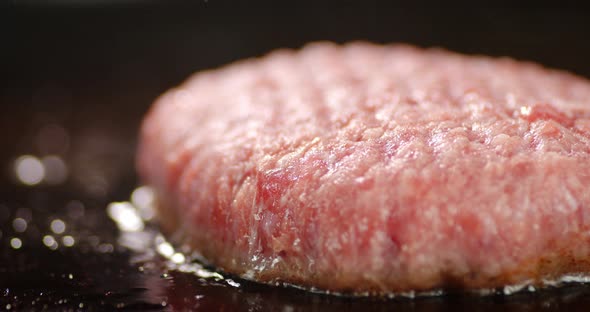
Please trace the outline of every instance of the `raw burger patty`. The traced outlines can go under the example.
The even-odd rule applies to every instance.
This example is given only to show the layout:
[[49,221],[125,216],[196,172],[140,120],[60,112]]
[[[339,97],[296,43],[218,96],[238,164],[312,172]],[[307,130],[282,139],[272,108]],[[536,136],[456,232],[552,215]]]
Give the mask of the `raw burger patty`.
[[188,243],[220,270],[264,283],[288,283],[330,291],[378,294],[449,287],[484,288],[559,278],[563,274],[590,272],[590,82],[565,72],[546,69],[536,64],[478,56],[466,56],[439,50],[357,43],[340,46],[323,43],[309,45],[299,51],[280,50],[261,58],[243,61],[216,70],[199,73],[158,99],[146,117],[141,130],[138,169],[143,181],[154,188],[159,200],[159,216],[164,230],[181,243]]

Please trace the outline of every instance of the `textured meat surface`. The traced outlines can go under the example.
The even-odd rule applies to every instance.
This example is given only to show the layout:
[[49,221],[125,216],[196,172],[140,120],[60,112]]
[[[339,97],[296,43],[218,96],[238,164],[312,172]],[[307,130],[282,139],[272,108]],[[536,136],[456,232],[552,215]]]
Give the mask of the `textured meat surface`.
[[143,122],[137,168],[144,182],[154,187],[158,195],[160,221],[168,233],[190,244],[219,269],[270,284],[278,281],[333,291],[383,293],[451,287],[482,288],[554,278],[566,273],[590,272],[590,82],[571,74],[544,68],[535,64],[402,46],[381,46],[359,43],[340,46],[325,43],[309,45],[299,51],[279,50],[259,59],[242,61],[217,70],[199,73],[158,99]]

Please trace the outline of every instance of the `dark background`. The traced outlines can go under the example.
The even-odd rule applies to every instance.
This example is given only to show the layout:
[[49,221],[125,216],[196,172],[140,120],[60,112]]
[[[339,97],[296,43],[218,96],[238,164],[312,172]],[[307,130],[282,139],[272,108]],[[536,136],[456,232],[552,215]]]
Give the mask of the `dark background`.
[[126,107],[143,110],[157,94],[176,84],[197,70],[219,66],[238,59],[261,55],[273,49],[283,47],[297,48],[310,41],[327,40],[342,42],[353,40],[366,40],[383,43],[404,42],[424,46],[437,46],[461,52],[513,57],[528,60],[590,76],[590,62],[586,62],[590,51],[588,11],[560,6],[531,8],[477,7],[461,4],[435,5],[425,2],[399,5],[386,1],[291,1],[272,5],[272,1],[164,1],[160,2],[85,0],[54,1],[52,5],[40,5],[51,1],[11,0],[2,11],[2,80],[3,94],[18,97],[21,104],[37,104],[25,95],[50,86],[66,89],[78,106],[85,102],[78,99],[97,98],[126,102]]
[[[49,308],[78,307],[78,301],[96,309],[120,307],[143,309],[159,307],[160,300],[174,301],[166,293],[191,297],[193,301],[178,301],[174,307],[181,309],[183,303],[193,308],[199,305],[192,295],[200,293],[212,298],[201,307],[235,309],[274,310],[288,306],[304,310],[325,310],[327,306],[339,311],[371,308],[385,310],[392,307],[414,311],[442,311],[467,306],[472,310],[556,310],[589,308],[589,288],[582,286],[511,298],[493,297],[484,299],[456,297],[413,302],[354,303],[254,287],[237,291],[199,281],[180,275],[171,283],[169,279],[160,279],[156,268],[147,278],[128,264],[129,252],[118,249],[107,255],[78,247],[68,250],[49,251],[34,237],[43,233],[46,219],[61,215],[71,229],[79,228],[80,242],[89,230],[105,241],[115,242],[116,229],[102,211],[109,201],[126,199],[137,183],[133,167],[136,134],[141,118],[155,97],[181,82],[194,71],[217,67],[242,58],[262,55],[275,48],[298,48],[310,41],[327,40],[339,42],[365,40],[382,43],[401,42],[427,47],[436,46],[464,53],[506,56],[537,62],[590,77],[590,15],[588,11],[572,7],[518,7],[477,6],[468,2],[442,5],[424,2],[354,1],[151,1],[0,0],[0,311],[7,301],[14,308],[32,309],[31,301],[43,297],[38,293],[50,293],[49,298],[40,301]],[[39,132],[48,125],[58,125],[68,132],[68,149],[61,154],[70,171],[68,181],[56,186],[24,187],[15,182],[12,166],[14,159],[23,154],[43,156],[47,152],[38,145]],[[16,252],[8,247],[8,238],[13,235],[10,223],[21,207],[29,207],[33,214],[32,229],[22,238],[34,241]],[[86,204],[86,221],[67,220],[63,204],[73,198]],[[71,271],[85,278],[64,282],[60,276]],[[98,182],[102,183],[99,192],[87,186]],[[69,297],[71,306],[58,301]]]

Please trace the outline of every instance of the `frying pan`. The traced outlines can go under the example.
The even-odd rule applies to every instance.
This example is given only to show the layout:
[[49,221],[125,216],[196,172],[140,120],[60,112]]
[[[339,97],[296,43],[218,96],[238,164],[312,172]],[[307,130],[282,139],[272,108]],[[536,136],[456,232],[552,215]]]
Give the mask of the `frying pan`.
[[[466,5],[441,7],[426,3],[411,6],[370,1],[321,3],[297,2],[278,4],[260,2],[230,3],[212,0],[200,2],[169,1],[162,3],[136,1],[106,2],[60,1],[51,5],[30,1],[8,1],[0,6],[0,30],[3,38],[0,61],[0,126],[0,310],[98,310],[129,309],[133,310],[318,311],[394,310],[401,311],[451,311],[466,309],[476,311],[517,311],[590,310],[590,286],[575,284],[506,296],[499,294],[482,297],[463,293],[455,293],[439,297],[378,299],[327,296],[239,281],[239,288],[217,279],[204,279],[194,275],[166,270],[164,261],[156,256],[142,260],[138,254],[120,245],[118,229],[104,211],[109,202],[126,200],[138,184],[133,167],[137,132],[141,118],[157,95],[181,82],[193,72],[261,54],[279,47],[299,47],[307,42],[319,40],[346,41],[402,42],[425,46],[437,46],[465,53],[504,56],[530,60],[590,77],[590,40],[585,40],[590,24],[584,13],[574,9],[556,8],[470,8]],[[35,178],[35,165],[51,163],[41,180]],[[18,172],[19,164],[29,171]]]

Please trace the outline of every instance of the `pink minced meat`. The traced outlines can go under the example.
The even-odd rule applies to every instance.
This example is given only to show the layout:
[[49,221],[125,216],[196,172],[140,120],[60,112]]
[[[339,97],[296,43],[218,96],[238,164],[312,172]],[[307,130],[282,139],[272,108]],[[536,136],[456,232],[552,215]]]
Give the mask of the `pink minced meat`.
[[138,162],[139,173],[145,183],[157,190],[160,220],[166,232],[192,246],[220,270],[265,283],[282,282],[331,291],[380,294],[413,290],[429,290],[444,287],[485,288],[525,282],[537,283],[569,273],[590,272],[590,82],[565,72],[546,69],[536,64],[395,45],[385,46],[357,43],[340,46],[323,43],[310,45],[299,51],[280,50],[258,59],[242,61],[217,70],[200,73],[158,99],[142,125]]

